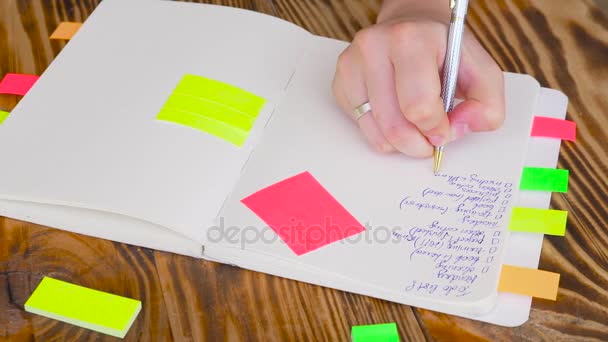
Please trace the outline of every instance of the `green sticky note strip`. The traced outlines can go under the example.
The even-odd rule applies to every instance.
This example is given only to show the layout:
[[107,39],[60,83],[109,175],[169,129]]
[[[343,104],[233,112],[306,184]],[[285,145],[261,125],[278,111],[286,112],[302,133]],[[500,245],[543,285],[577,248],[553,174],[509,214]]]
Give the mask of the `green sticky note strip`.
[[136,300],[115,295],[95,290],[47,277],[44,278],[24,305],[26,311],[110,335],[121,338],[125,336],[141,309],[141,302]]
[[243,145],[261,110],[265,103],[264,99],[249,92],[228,84],[198,76],[186,74],[179,83],[157,116],[158,120],[168,121],[200,130],[223,139],[237,146]]
[[565,234],[567,219],[567,211],[531,208],[513,207],[511,218],[509,225],[509,230],[514,231],[540,233],[551,235],[564,236]]
[[540,191],[563,192],[567,192],[568,188],[568,183],[569,171],[563,169],[547,168],[525,167],[523,170],[520,186],[520,190],[535,190]]
[[352,342],[398,342],[400,341],[396,323],[387,323],[385,324],[367,325],[357,326],[353,326],[351,332]]
[[0,110],[0,124],[2,124],[4,120],[8,117],[9,113],[9,112],[4,111]]

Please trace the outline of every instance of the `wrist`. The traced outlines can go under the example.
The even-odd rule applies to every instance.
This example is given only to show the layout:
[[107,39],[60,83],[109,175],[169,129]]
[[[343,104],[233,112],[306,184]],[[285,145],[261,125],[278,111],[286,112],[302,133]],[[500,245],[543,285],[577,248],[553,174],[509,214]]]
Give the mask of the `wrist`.
[[402,18],[415,20],[416,19],[428,19],[448,24],[451,16],[451,11],[448,0],[385,0],[379,13],[377,19],[377,23],[383,23]]

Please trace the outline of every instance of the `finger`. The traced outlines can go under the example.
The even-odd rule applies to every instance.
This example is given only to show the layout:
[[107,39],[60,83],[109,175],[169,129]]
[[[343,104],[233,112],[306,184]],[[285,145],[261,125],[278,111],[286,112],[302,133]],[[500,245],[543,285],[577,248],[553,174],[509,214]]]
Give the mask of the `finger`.
[[343,80],[343,76],[339,70],[341,68],[337,68],[336,73],[334,77],[332,88],[335,99],[342,112],[350,118],[353,119],[352,110],[351,105],[344,92],[344,88],[347,83]]
[[434,54],[434,48],[425,42],[410,40],[407,46],[395,46],[391,54],[393,64],[395,69],[396,85],[400,110],[409,122],[415,125],[422,134],[426,136],[433,145],[439,146],[448,141],[450,137],[448,116],[444,110],[441,95],[441,80],[439,76],[439,69],[435,59],[427,57]]
[[[363,80],[359,80],[352,74],[358,72],[356,63],[353,58],[352,46],[349,46],[342,52],[338,58],[336,69],[332,86],[334,97],[344,113],[353,119],[353,109],[367,100],[367,92]],[[347,94],[351,94],[350,96],[362,102],[354,106],[351,102],[352,101]],[[357,77],[360,79],[363,77]]]
[[[333,84],[333,89],[334,95],[338,104],[344,112],[349,114],[349,117],[353,118],[352,113],[356,107],[367,101],[367,92],[360,62],[354,60],[350,50],[347,49],[341,56],[339,60],[337,69]],[[381,152],[392,152],[396,150],[391,145],[384,137],[371,113],[366,113],[360,117],[357,121],[361,131],[369,144],[375,149]]]
[[396,150],[387,140],[384,136],[378,125],[374,116],[370,113],[369,115],[365,115],[361,117],[358,121],[359,126],[362,132],[366,139],[371,145],[374,148],[378,151],[384,153],[395,152]]
[[[371,147],[380,152],[387,153],[396,151],[392,145],[385,139],[376,122],[374,117],[370,112],[361,116],[357,121],[357,123],[362,133]],[[347,108],[351,108],[352,106],[348,101],[345,95],[340,91],[336,91],[335,95],[338,103],[342,109]],[[351,116],[352,119],[355,119]]]
[[503,124],[505,114],[504,85],[503,73],[491,57],[475,39],[465,34],[465,43],[463,47],[461,66],[459,70],[458,83],[459,91],[465,100],[453,109],[450,115],[452,130],[456,135],[460,131],[488,131],[497,129]]
[[357,51],[363,63],[363,74],[374,116],[380,130],[386,139],[396,150],[413,157],[428,157],[432,155],[433,148],[427,140],[412,123],[408,122],[401,112],[399,105],[395,84],[394,69],[388,57],[388,52],[382,46],[387,46],[386,42],[382,42],[381,39],[369,39],[359,42]]

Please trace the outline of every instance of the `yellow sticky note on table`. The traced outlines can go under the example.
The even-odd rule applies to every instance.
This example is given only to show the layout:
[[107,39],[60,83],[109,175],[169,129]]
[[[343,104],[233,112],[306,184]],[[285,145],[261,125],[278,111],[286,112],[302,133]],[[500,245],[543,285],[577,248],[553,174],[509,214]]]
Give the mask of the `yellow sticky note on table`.
[[243,145],[259,114],[265,103],[263,98],[239,88],[222,82],[194,75],[186,74],[179,83],[156,117],[159,120],[176,123],[206,132],[231,143],[237,146]]
[[532,208],[514,207],[512,210],[511,219],[509,223],[509,230],[514,231],[538,233],[551,235],[564,236],[565,234],[567,219],[567,211],[543,209]]
[[123,338],[133,323],[141,308],[141,302],[136,300],[76,285],[48,277],[44,277],[24,306],[26,311],[103,333],[117,337]]
[[72,38],[80,28],[82,25],[82,23],[76,22],[61,22],[52,34],[51,33],[50,39],[68,40]]
[[4,111],[0,110],[0,124],[2,124],[5,119],[9,116],[9,112]]
[[556,300],[559,286],[560,274],[530,268],[508,265],[503,265],[500,276],[498,287],[498,291],[503,292],[508,292],[545,299]]

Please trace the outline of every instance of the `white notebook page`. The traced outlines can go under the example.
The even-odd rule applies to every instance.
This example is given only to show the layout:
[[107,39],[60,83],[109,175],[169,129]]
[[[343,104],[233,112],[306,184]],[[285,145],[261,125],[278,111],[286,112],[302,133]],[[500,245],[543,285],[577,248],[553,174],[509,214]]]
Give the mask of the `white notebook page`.
[[[300,27],[267,15],[226,7],[166,1],[132,0],[104,0],[53,62],[0,128],[0,154],[7,160],[19,161],[4,164],[0,174],[0,198],[89,209],[124,215],[167,227],[198,241],[204,239],[203,228],[216,217],[222,204],[236,183],[240,172],[295,69],[311,35]],[[243,147],[239,148],[218,138],[192,128],[155,120],[156,115],[184,74],[193,74],[231,84],[263,97],[267,101]]]
[[[241,267],[343,290],[393,301],[412,304],[411,300],[405,300],[401,297],[392,293],[387,293],[382,287],[371,286],[364,281],[356,281],[324,270],[320,268],[307,267],[261,252],[243,251],[240,246],[225,245],[221,246],[207,246],[206,254],[219,258],[225,262],[234,263]],[[499,293],[494,309],[484,315],[472,314],[460,307],[455,307],[438,303],[424,303],[424,308],[462,316],[495,324],[512,327],[520,325],[527,321],[530,313],[531,297],[509,293]],[[512,232],[509,236],[504,263],[518,266],[536,268],[540,257],[543,235],[530,233]],[[555,139],[530,138],[525,162],[525,166],[555,167],[559,151],[560,141]],[[535,111],[536,115],[564,118],[568,100],[563,94],[557,91],[543,88]],[[521,192],[516,205],[543,208],[548,208],[551,194],[546,192],[525,191]]]
[[521,172],[539,85],[530,77],[507,74],[507,119],[502,129],[490,134],[477,134],[448,146],[442,172],[446,176],[433,176],[430,161],[410,159],[401,155],[382,155],[370,149],[363,140],[353,122],[338,111],[331,94],[331,80],[337,56],[345,47],[344,43],[320,38],[292,80],[286,98],[273,117],[222,214],[225,226],[257,227],[261,233],[266,227],[264,222],[239,201],[243,198],[274,183],[307,170],[348,210],[363,224],[369,227],[367,232],[298,257],[279,238],[271,243],[260,239],[244,245],[244,249],[274,256],[305,267],[310,266],[338,275],[379,287],[402,297],[404,302],[420,306],[432,302],[467,308],[470,313],[481,313],[490,310],[497,294],[496,288],[511,206],[518,194],[517,186]]

